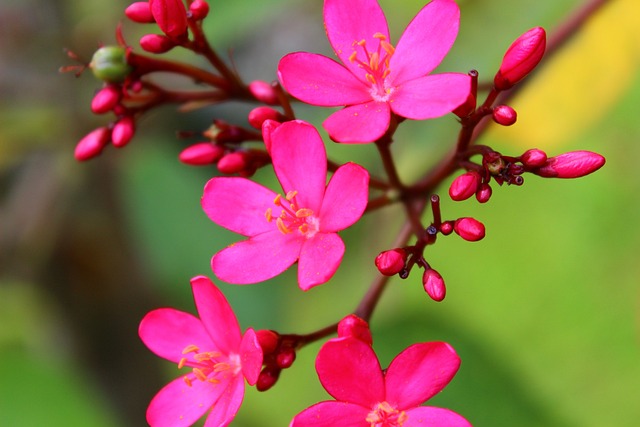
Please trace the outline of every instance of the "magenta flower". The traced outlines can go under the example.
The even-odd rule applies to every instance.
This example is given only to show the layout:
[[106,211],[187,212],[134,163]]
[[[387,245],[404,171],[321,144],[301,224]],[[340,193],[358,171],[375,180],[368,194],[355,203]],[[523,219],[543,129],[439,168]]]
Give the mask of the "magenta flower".
[[236,284],[256,283],[277,276],[298,260],[298,280],[300,288],[305,290],[328,281],[338,268],[345,250],[343,240],[335,233],[354,224],[363,215],[368,199],[368,172],[359,165],[348,163],[338,168],[327,185],[327,161],[324,145],[316,129],[304,122],[294,121],[281,124],[268,137],[274,170],[284,192],[284,197],[248,179],[236,177],[215,177],[206,184],[202,200],[203,209],[213,222],[250,238],[232,245],[214,255],[211,262],[213,272],[222,280]]
[[226,426],[232,421],[242,402],[245,388],[244,379],[251,385],[256,384],[262,363],[262,352],[253,329],[249,329],[242,335],[236,318],[224,295],[207,277],[199,276],[190,280],[200,320],[188,313],[169,308],[158,309],[150,312],[142,320],[139,329],[139,336],[148,348],[157,355],[178,364],[178,368],[189,367],[192,371],[171,382],[159,391],[152,400],[147,410],[147,421],[151,427],[175,427],[190,426],[209,410],[206,427]]
[[439,117],[450,112],[464,102],[470,92],[470,78],[465,74],[451,73],[427,75],[438,66],[452,46],[457,35],[460,15],[458,7],[453,0],[434,0],[423,8],[410,23],[394,49],[389,40],[389,31],[383,11],[375,0],[324,0],[324,20],[329,41],[343,65],[325,56],[303,52],[290,53],[281,59],[278,69],[279,77],[283,85],[292,95],[309,104],[321,106],[347,106],[332,114],[323,124],[331,138],[338,142],[359,143],[375,141],[388,130],[392,113],[406,118],[419,120]]
[[295,416],[289,427],[407,427],[422,426],[445,427],[471,427],[470,423],[457,413],[438,407],[418,406],[442,390],[454,376],[460,364],[460,359],[449,344],[439,342],[419,343],[412,345],[396,356],[384,373],[371,346],[355,338],[348,337],[330,340],[321,349],[316,360],[316,370],[323,386],[336,400],[317,403]]

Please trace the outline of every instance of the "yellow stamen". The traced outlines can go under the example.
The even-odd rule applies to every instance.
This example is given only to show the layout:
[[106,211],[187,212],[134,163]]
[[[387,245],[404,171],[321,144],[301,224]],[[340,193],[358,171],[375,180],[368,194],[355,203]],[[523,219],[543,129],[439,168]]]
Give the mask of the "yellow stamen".
[[192,352],[196,353],[200,350],[199,349],[196,345],[190,345],[186,347],[183,349],[182,354],[186,354]]
[[207,382],[209,382],[213,384],[219,384],[220,382],[220,381],[214,378],[209,378],[208,377]]
[[363,39],[355,43],[358,45],[361,46],[361,47],[366,45],[366,41]]
[[304,223],[298,227],[299,231],[303,234],[305,234],[309,231],[309,227],[307,223]]
[[395,50],[394,46],[389,43],[385,41],[381,41],[380,44],[383,50],[384,50],[390,55],[394,55],[392,54],[396,51]]
[[192,385],[192,383],[189,377],[188,376],[184,376],[183,379],[187,386],[191,387]]
[[290,201],[299,193],[295,190],[290,190],[292,191],[287,192],[286,197],[285,195],[286,200]]
[[371,68],[373,71],[377,71],[379,68],[379,54],[376,52],[375,52],[371,55],[370,59],[369,64]]
[[382,41],[386,40],[386,36],[381,33],[378,32],[374,34],[373,37],[374,38],[379,40]]
[[277,206],[281,206],[281,195],[279,194],[274,198],[273,203]]
[[215,372],[222,372],[227,370],[230,369],[230,365],[227,363],[222,362],[215,364],[214,371]]
[[282,218],[277,218],[276,222],[278,230],[282,233],[285,234],[287,234],[291,232],[291,230],[286,227]]
[[178,367],[178,369],[182,369],[185,365],[187,361],[187,360],[188,359],[183,357],[179,362]]
[[309,216],[313,215],[313,211],[310,209],[306,208],[302,208],[296,211],[296,217],[299,218],[309,217]]
[[265,213],[265,216],[268,222],[271,222],[273,219],[272,213],[272,209],[270,208],[269,207]]
[[354,62],[357,56],[357,52],[355,50],[349,57],[349,61],[352,62]]
[[375,77],[371,74],[368,74],[368,72],[365,76],[366,80],[373,85],[373,84],[377,84],[376,83]]
[[199,368],[195,368],[194,367],[193,372],[197,379],[204,381],[207,379],[207,375],[205,375],[203,371]]

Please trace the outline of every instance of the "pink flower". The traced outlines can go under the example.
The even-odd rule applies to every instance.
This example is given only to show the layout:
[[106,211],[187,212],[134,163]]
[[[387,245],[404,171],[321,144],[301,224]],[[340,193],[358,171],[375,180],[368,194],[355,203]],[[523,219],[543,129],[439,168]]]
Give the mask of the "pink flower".
[[359,165],[348,163],[338,168],[326,186],[327,162],[324,145],[316,129],[304,122],[294,121],[281,124],[268,137],[273,166],[284,191],[284,197],[248,179],[236,177],[215,177],[206,184],[202,200],[203,209],[213,222],[250,238],[232,245],[214,255],[211,262],[214,273],[222,280],[237,284],[256,283],[277,276],[298,260],[298,280],[300,288],[305,290],[328,281],[338,268],[345,250],[343,240],[335,233],[354,224],[364,212],[368,198],[368,172]]
[[324,0],[324,21],[329,41],[343,65],[322,55],[303,52],[291,53],[282,58],[278,66],[279,77],[283,85],[292,95],[309,104],[321,106],[347,106],[329,117],[323,125],[333,139],[340,142],[355,143],[371,142],[381,137],[389,128],[391,114],[418,120],[434,118],[450,112],[465,101],[470,91],[470,77],[457,73],[427,75],[438,66],[452,46],[457,35],[459,24],[459,8],[453,0],[434,0],[423,8],[410,23],[394,49],[389,40],[389,31],[383,11],[375,0]]
[[199,276],[190,280],[200,320],[188,313],[169,308],[158,309],[150,312],[142,320],[139,329],[140,338],[150,350],[159,356],[178,364],[178,368],[189,367],[191,372],[171,382],[158,392],[149,405],[147,412],[147,421],[153,427],[173,427],[190,426],[209,410],[206,427],[227,426],[234,417],[242,402],[245,388],[244,379],[250,384],[255,384],[262,364],[262,353],[254,331],[250,328],[242,336],[236,317],[222,293],[207,277]]
[[446,409],[419,405],[441,391],[452,379],[460,365],[460,359],[448,344],[440,342],[419,343],[412,345],[396,356],[386,371],[382,371],[372,347],[355,338],[347,337],[330,340],[321,349],[316,360],[316,370],[323,386],[336,400],[317,403],[295,416],[290,427],[338,427],[345,426],[405,427],[414,426],[471,427],[470,423],[458,414]]

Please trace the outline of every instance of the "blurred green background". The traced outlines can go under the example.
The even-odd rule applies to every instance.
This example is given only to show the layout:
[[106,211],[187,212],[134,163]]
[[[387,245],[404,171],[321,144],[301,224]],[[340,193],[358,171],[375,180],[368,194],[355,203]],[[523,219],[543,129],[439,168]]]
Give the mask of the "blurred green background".
[[[169,106],[143,118],[134,141],[122,151],[109,147],[101,157],[81,165],[73,160],[73,147],[84,134],[112,118],[92,116],[88,105],[99,84],[88,72],[80,78],[56,73],[59,66],[71,63],[62,51],[66,46],[87,60],[98,45],[114,43],[114,29],[129,2],[109,0],[4,0],[0,5],[0,426],[142,426],[147,403],[160,387],[178,374],[175,366],[150,354],[137,338],[137,323],[148,310],[166,305],[194,312],[188,279],[199,274],[210,275],[210,256],[238,237],[211,224],[198,204],[203,185],[215,169],[186,167],[176,160],[180,149],[195,141],[177,139],[176,130],[204,130],[215,117],[243,124],[250,105],[220,106],[182,115]],[[532,78],[513,104],[520,121],[510,129],[491,129],[480,142],[512,156],[534,146],[555,154],[580,148],[600,152],[608,159],[600,172],[580,180],[562,181],[527,176],[524,187],[497,187],[489,204],[443,202],[443,217],[473,216],[486,223],[486,239],[473,245],[455,237],[442,238],[425,252],[428,260],[444,276],[449,291],[445,302],[434,303],[423,292],[418,275],[392,282],[372,320],[375,346],[384,367],[399,351],[416,341],[445,340],[454,346],[463,360],[459,373],[445,391],[429,403],[460,412],[476,426],[637,426],[640,421],[640,292],[640,226],[640,179],[633,159],[640,158],[639,80],[640,40],[636,29],[640,8],[635,0],[614,0]],[[306,293],[298,290],[291,272],[261,285],[237,287],[220,283],[244,327],[269,328],[304,334],[333,322],[352,311],[376,273],[372,258],[390,245],[403,217],[400,209],[388,208],[369,216],[345,233],[348,253],[332,282]],[[206,31],[221,54],[230,51],[243,78],[273,80],[278,59],[294,49],[330,53],[322,28],[320,0],[212,1]],[[551,34],[581,0],[459,0],[463,16],[458,41],[440,69],[463,72],[477,68],[482,82],[491,78],[510,42],[530,27],[541,25]],[[300,410],[327,397],[318,382],[312,364],[319,344],[306,349],[270,392],[260,394],[250,389],[234,426],[284,426]],[[456,123],[451,116],[430,122],[408,123],[400,129],[394,149],[404,178],[411,179],[437,160],[455,141]],[[394,42],[424,1],[379,0],[387,12]],[[340,146],[328,143],[330,156],[340,161],[356,160],[382,175],[372,146]],[[125,36],[131,45],[152,28],[124,22]],[[329,111],[300,107],[298,116],[319,125]],[[273,184],[271,173],[262,170],[257,176]]]

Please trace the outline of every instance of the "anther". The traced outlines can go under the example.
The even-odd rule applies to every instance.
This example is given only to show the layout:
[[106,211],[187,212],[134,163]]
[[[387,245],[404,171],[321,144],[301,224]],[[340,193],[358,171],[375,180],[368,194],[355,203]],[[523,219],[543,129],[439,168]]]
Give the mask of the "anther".
[[186,354],[192,352],[196,353],[200,350],[199,349],[196,345],[189,345],[183,349],[182,354]]
[[187,361],[187,358],[183,358],[185,357],[181,358],[181,359],[178,364],[178,369],[182,369],[185,365]]

